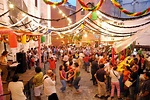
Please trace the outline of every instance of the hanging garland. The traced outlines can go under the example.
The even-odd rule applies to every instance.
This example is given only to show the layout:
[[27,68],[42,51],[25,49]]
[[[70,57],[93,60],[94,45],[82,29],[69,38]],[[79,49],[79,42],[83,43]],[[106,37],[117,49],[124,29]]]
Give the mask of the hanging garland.
[[[97,24],[88,17],[88,19],[89,21],[101,29],[102,29],[111,33],[114,33],[114,34],[130,34],[131,35],[137,33],[137,31],[131,31],[131,32],[114,32],[114,31],[109,30],[102,27]],[[87,20],[86,20],[87,21]],[[88,23],[88,22],[87,23]]]
[[34,41],[38,41],[38,36],[32,36],[32,38]]
[[63,4],[67,3],[68,0],[63,0],[60,2],[52,2],[49,0],[42,0],[47,4],[53,6],[59,6]]
[[146,14],[150,12],[150,7],[145,10],[141,12],[130,12],[122,7],[120,4],[120,3],[117,2],[117,0],[111,0],[114,6],[116,7],[122,12],[128,15],[129,16],[141,16]]
[[95,11],[99,9],[102,5],[104,1],[105,0],[100,0],[96,6],[92,5],[91,3],[91,5],[95,7],[90,7],[92,8],[88,7],[89,6],[82,1],[84,0],[78,0],[78,1],[81,5],[84,10],[91,11]]
[[21,42],[22,39],[21,36],[17,36],[17,41],[20,42]]

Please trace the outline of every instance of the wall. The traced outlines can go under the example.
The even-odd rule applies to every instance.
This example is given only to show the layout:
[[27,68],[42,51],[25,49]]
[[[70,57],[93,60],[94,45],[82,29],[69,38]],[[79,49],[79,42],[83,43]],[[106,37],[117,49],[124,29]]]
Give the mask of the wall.
[[[58,33],[52,33],[52,45],[58,46],[63,44],[64,43],[68,43],[68,40],[65,38],[60,38],[60,36],[58,35],[54,35]],[[52,21],[51,24],[52,27],[59,28],[67,27],[68,25],[68,20],[66,19],[62,19],[64,20],[56,21]],[[66,16],[71,14],[71,13],[75,12],[75,9],[73,8],[71,8],[67,6],[59,6],[59,8]],[[54,19],[58,19],[63,18],[62,14],[60,14],[58,9],[56,8],[51,8],[51,18]],[[76,15],[69,17],[72,21],[72,24],[76,22]]]

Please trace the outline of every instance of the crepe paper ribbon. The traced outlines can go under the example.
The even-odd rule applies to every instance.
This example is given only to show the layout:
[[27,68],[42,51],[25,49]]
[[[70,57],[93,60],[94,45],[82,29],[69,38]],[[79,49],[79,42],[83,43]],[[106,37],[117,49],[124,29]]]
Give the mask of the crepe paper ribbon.
[[67,3],[68,0],[63,0],[60,2],[52,2],[49,0],[42,0],[47,4],[53,6],[59,6],[63,4]]
[[87,7],[89,6],[82,1],[84,0],[78,0],[78,1],[81,5],[84,10],[91,11],[95,11],[99,9],[100,9],[100,8],[105,0],[100,0],[96,6],[92,7]]
[[120,3],[117,2],[117,0],[111,0],[114,6],[116,7],[122,12],[129,16],[141,16],[146,14],[150,12],[150,7],[145,10],[141,12],[131,12],[123,8],[120,4]]

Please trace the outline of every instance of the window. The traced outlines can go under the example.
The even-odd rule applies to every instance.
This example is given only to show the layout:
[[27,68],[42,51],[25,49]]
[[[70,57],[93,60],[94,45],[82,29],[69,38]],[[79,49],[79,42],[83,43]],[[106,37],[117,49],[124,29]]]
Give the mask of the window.
[[38,2],[39,1],[35,0],[35,7],[38,7]]

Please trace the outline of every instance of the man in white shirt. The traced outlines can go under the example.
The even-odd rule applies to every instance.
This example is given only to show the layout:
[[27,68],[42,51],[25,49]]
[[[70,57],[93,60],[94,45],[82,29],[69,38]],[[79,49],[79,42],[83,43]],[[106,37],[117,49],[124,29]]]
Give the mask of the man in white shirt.
[[56,78],[54,72],[53,74],[52,70],[48,70],[46,76],[45,74],[43,78],[44,82],[43,81],[44,89],[44,93],[47,97],[48,95],[48,100],[58,100],[58,97],[56,93],[55,81],[56,83],[55,78]]
[[12,100],[26,100],[27,99],[25,95],[24,94],[23,89],[24,91],[24,86],[22,82],[17,80],[20,78],[18,77],[20,76],[17,75],[13,76],[12,81],[14,82],[10,82],[8,85],[8,91],[10,91],[11,92]]

